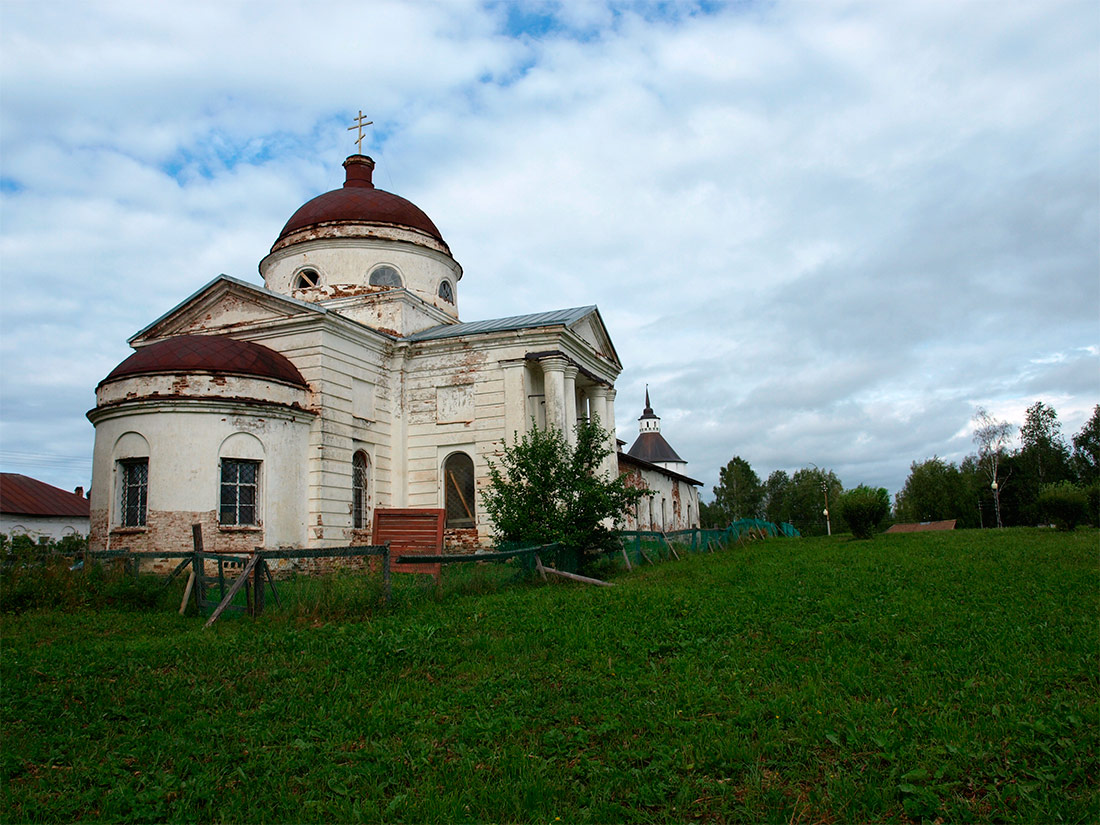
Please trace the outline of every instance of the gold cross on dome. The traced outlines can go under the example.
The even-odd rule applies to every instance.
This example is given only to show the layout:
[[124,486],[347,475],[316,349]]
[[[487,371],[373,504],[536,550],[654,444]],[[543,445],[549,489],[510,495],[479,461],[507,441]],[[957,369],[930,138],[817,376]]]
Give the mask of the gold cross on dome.
[[362,149],[361,144],[364,137],[363,128],[373,124],[373,121],[364,121],[364,116],[360,108],[358,116],[355,120],[355,125],[348,127],[348,131],[354,130],[358,130],[358,136],[356,141],[358,154],[362,154]]

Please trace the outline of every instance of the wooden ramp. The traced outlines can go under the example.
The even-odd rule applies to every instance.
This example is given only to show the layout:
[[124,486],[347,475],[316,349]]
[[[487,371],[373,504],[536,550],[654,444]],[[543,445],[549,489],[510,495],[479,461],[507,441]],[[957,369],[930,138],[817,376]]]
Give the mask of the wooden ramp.
[[419,573],[432,575],[438,585],[441,578],[441,566],[440,562],[408,563],[395,564],[398,558],[420,555],[439,556],[442,552],[446,510],[442,509],[399,508],[395,509],[376,509],[374,513],[372,544],[379,545],[389,542],[391,570],[404,573]]

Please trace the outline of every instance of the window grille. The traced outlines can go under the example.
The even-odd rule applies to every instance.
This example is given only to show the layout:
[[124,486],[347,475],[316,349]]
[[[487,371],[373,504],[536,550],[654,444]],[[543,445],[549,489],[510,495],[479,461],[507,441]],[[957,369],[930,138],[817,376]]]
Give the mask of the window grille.
[[371,272],[368,283],[372,286],[381,286],[385,287],[398,288],[402,286],[401,278],[398,272],[395,268],[388,266],[380,266]]
[[245,526],[258,524],[258,479],[260,462],[234,459],[222,459],[221,471],[220,513],[219,522],[224,525],[232,525]]
[[359,451],[353,455],[353,502],[352,506],[353,520],[353,527],[357,529],[363,529],[369,526],[369,498],[368,494],[369,474],[369,460],[365,452]]
[[474,467],[472,459],[464,453],[455,453],[447,458],[444,464],[444,479],[446,522],[446,528],[472,528],[476,526],[475,515],[475,488]]
[[120,504],[121,526],[128,527],[146,526],[147,512],[148,458],[123,460],[119,462],[121,470],[121,497]]
[[438,292],[439,297],[450,304],[454,304],[454,295],[453,288],[449,281],[444,280],[440,284]]

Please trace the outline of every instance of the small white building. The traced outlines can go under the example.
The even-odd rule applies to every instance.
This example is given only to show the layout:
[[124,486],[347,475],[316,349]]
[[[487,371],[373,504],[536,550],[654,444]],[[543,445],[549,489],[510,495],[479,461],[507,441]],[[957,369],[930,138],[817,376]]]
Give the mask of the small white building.
[[[434,223],[413,203],[372,186],[372,159],[355,154],[347,159],[344,187],[315,197],[292,215],[259,266],[263,288],[221,275],[129,339],[136,351],[100,382],[89,418],[96,427],[91,504],[91,548],[185,549],[191,546],[191,524],[202,524],[206,550],[227,552],[266,547],[327,547],[367,541],[374,507],[446,508],[448,545],[470,546],[488,541],[493,530],[480,503],[490,464],[505,441],[533,426],[558,427],[571,436],[577,419],[594,415],[610,433],[606,474],[619,472],[615,442],[615,382],[622,364],[595,305],[475,322],[460,322],[458,308],[461,268]],[[666,525],[698,523],[697,495],[686,508],[680,486],[660,494],[670,503]],[[648,469],[634,461],[631,471],[660,469],[668,479],[690,480],[656,464]]]
[[68,536],[86,536],[89,532],[89,502],[80,486],[73,492],[66,491],[25,475],[12,473],[0,473],[0,533],[12,538],[17,535],[26,535],[37,543],[39,539],[59,540]]
[[647,387],[643,413],[639,420],[639,435],[627,452],[618,452],[619,472],[629,477],[634,485],[648,489],[653,493],[639,502],[637,510],[628,520],[627,528],[670,532],[699,526],[699,502],[698,489],[703,483],[684,475],[687,462],[678,455],[661,433],[660,418],[653,412]]

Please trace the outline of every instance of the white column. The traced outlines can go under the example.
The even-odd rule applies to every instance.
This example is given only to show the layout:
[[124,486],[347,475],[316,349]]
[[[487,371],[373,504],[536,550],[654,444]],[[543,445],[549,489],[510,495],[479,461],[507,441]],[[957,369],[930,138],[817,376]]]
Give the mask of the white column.
[[549,357],[539,361],[543,369],[547,427],[564,430],[566,421],[565,400],[565,370],[569,365],[566,359],[561,357]]
[[[602,429],[607,430],[608,410],[608,388],[601,385],[596,385],[589,388],[588,393],[590,401],[590,414],[594,419],[598,419],[598,426]],[[600,468],[600,474],[605,475],[611,475],[613,467],[617,468],[617,460],[613,456],[605,459]],[[610,463],[614,460],[615,464]]]
[[572,447],[576,442],[575,428],[577,423],[576,382],[578,371],[577,367],[570,364],[564,369],[564,431],[567,443]]
[[587,394],[588,394],[590,405],[589,413],[591,418],[598,418],[599,426],[605,430],[607,427],[607,394],[608,388],[601,385],[595,385],[588,388]]
[[608,468],[613,479],[618,476],[618,464],[617,460],[618,448],[616,432],[615,413],[615,409],[614,405],[617,392],[615,388],[611,387],[607,392],[606,412],[607,418],[607,422],[604,426],[609,430],[609,444],[610,454],[608,462]]

